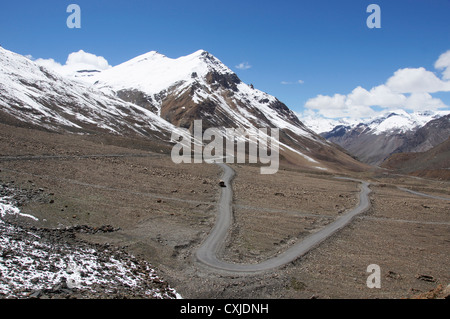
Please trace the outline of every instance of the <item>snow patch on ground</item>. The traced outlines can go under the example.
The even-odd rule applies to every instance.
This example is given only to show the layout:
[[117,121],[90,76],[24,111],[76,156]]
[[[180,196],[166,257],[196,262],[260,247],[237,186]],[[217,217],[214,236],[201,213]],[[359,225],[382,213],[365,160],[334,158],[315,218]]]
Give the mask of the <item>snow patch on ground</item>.
[[38,221],[38,218],[28,214],[21,213],[20,209],[8,203],[11,199],[10,197],[2,197],[4,198],[0,198],[0,217],[6,217],[4,216],[8,214],[10,215],[14,215],[34,219],[32,220]]
[[2,197],[0,201],[0,270],[0,298],[27,298],[32,294],[47,290],[55,291],[55,287],[59,285],[59,290],[66,290],[70,293],[72,289],[107,295],[118,290],[131,297],[137,294],[141,297],[170,299],[181,298],[179,294],[160,279],[153,268],[147,263],[123,252],[119,252],[112,249],[94,249],[88,243],[78,245],[58,240],[52,239],[45,234],[45,239],[39,231],[27,230],[9,223],[3,219],[6,215],[18,215],[34,219],[32,215],[22,214],[7,197]]

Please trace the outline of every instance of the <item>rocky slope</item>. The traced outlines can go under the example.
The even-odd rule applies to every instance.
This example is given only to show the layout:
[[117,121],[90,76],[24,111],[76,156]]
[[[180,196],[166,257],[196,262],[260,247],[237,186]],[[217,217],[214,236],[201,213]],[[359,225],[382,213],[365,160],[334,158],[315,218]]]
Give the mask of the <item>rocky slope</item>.
[[102,91],[116,91],[118,96],[127,101],[135,103],[152,111],[174,125],[192,130],[194,121],[201,118],[204,130],[209,127],[242,128],[248,130],[262,128],[280,128],[281,153],[288,161],[299,163],[314,169],[324,169],[342,167],[349,169],[364,169],[361,165],[342,150],[334,146],[305,126],[289,108],[276,98],[242,82],[236,74],[210,53],[200,50],[193,54],[175,59],[169,58],[157,52],[150,52],[95,75],[87,79]]
[[103,298],[144,298],[173,299],[182,297],[164,282],[150,264],[131,255],[123,250],[112,246],[87,243],[76,238],[75,233],[92,232],[110,232],[115,230],[107,225],[97,228],[82,226],[58,229],[49,229],[27,226],[26,219],[36,219],[33,215],[22,214],[17,206],[30,201],[46,201],[42,194],[21,189],[17,189],[10,185],[3,183],[0,190],[0,298]]
[[62,77],[55,73],[18,54],[12,52],[0,47],[0,118],[2,122],[21,126],[41,128],[59,132],[71,132],[83,134],[90,133],[98,133],[120,135],[134,135],[165,140],[170,137],[169,133],[177,128],[150,111],[131,103],[128,103],[113,95],[94,90],[84,83]]
[[447,140],[450,136],[450,113],[448,115],[432,120],[426,124],[415,131],[413,135],[408,135],[405,139],[403,143],[399,148],[394,151],[394,153],[421,152],[424,152],[442,143]]
[[442,180],[450,180],[450,137],[446,141],[424,152],[404,153],[396,153],[389,157],[382,165],[382,167],[396,171],[403,174],[409,174],[421,177],[441,179]]

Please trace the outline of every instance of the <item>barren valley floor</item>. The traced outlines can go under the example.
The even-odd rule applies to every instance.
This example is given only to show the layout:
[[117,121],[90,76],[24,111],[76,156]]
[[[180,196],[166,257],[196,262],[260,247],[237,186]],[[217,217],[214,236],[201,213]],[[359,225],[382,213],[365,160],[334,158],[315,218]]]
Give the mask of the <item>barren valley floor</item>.
[[[391,175],[383,171],[360,174],[341,174],[371,182],[370,208],[343,229],[297,260],[274,270],[250,274],[231,273],[209,268],[196,260],[195,253],[211,231],[216,221],[222,171],[217,165],[201,164],[173,164],[165,146],[148,142],[100,137],[57,134],[2,125],[0,136],[0,180],[3,185],[37,193],[40,197],[22,202],[21,211],[36,217],[39,221],[18,217],[13,221],[21,225],[42,228],[61,228],[79,225],[94,227],[111,225],[115,232],[77,233],[77,237],[88,242],[115,245],[151,263],[165,280],[185,298],[408,298],[428,291],[440,284],[447,286],[450,282],[450,201],[429,198],[402,191],[401,187],[441,197],[450,197],[450,182]],[[258,167],[247,165],[231,165],[236,174],[233,180],[233,223],[219,258],[236,263],[258,263],[278,254],[342,216],[358,204],[359,182],[335,179],[338,172],[331,174],[284,167],[276,175],[260,175]],[[366,268],[372,264],[379,265],[382,273],[380,289],[368,289]]]

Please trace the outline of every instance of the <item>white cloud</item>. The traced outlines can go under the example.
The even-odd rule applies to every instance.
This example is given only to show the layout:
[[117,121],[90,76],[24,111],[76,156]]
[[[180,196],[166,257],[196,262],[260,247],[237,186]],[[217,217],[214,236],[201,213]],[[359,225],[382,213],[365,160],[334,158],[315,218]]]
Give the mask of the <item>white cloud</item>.
[[97,56],[93,54],[84,52],[85,51],[81,50],[80,51],[69,54],[68,58],[65,65],[80,66],[85,66],[88,68],[100,70],[105,70],[111,67],[108,62],[105,58],[101,56]]
[[436,62],[435,67],[443,70],[442,79],[432,72],[422,67],[418,68],[407,68],[397,70],[384,84],[374,87],[369,90],[359,86],[347,95],[337,94],[330,96],[318,95],[317,97],[309,99],[305,104],[305,108],[316,112],[325,117],[332,118],[340,118],[345,117],[354,119],[371,117],[378,113],[372,107],[380,107],[383,109],[401,109],[414,111],[423,110],[436,110],[446,108],[450,108],[439,99],[432,96],[431,93],[442,92],[450,92],[450,50],[440,56]]
[[284,85],[300,84],[304,84],[304,81],[303,80],[299,80],[294,82],[285,81],[281,81],[281,84]]
[[346,96],[346,104],[357,107],[360,106],[380,106],[388,108],[396,108],[400,107],[404,104],[406,100],[406,96],[398,93],[393,92],[390,88],[384,85],[379,86],[375,87],[368,91],[360,86],[354,89],[350,94]]
[[249,63],[247,62],[243,62],[235,66],[237,69],[244,70],[250,69],[253,66],[249,65]]
[[436,110],[441,109],[449,107],[443,103],[441,99],[434,98],[428,93],[412,93],[407,99],[405,106],[406,109],[415,111],[426,110]]
[[434,66],[435,66],[436,69],[440,70],[442,69],[443,70],[442,74],[444,75],[442,76],[444,80],[450,80],[450,50],[448,50],[448,51],[442,54],[441,55],[436,62]]
[[336,94],[332,97],[328,96],[320,95],[315,98],[308,100],[305,105],[306,109],[315,110],[324,117],[329,118],[363,118],[373,116],[376,112],[368,106],[360,104],[356,104],[351,101],[346,95]]
[[318,95],[316,98],[310,99],[306,102],[305,107],[311,109],[319,109],[317,110],[326,109],[341,109],[345,107],[346,95],[336,94],[333,97],[321,95]]
[[42,66],[61,74],[65,74],[63,65],[62,65],[54,60],[55,59],[44,59],[38,58],[40,59],[36,59],[35,62]]
[[446,82],[438,78],[433,72],[429,71],[422,67],[418,68],[408,68],[397,70],[392,77],[388,79],[386,85],[394,91],[401,93],[432,93],[446,91],[450,91],[450,81]]
[[104,57],[85,52],[81,50],[77,52],[70,53],[65,64],[63,65],[57,62],[53,59],[38,59],[34,61],[41,65],[59,73],[63,75],[74,75],[77,71],[86,70],[95,70],[100,71],[105,70],[111,67],[108,62]]

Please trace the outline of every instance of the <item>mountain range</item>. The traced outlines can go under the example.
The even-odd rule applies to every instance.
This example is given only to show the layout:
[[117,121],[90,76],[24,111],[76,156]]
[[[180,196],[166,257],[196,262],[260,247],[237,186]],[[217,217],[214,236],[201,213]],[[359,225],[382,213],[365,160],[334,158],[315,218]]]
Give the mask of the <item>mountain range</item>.
[[170,135],[181,128],[192,129],[195,120],[203,120],[203,128],[216,127],[253,129],[258,128],[280,128],[280,156],[287,163],[320,171],[361,170],[368,168],[356,160],[342,148],[328,141],[304,125],[290,109],[276,98],[242,82],[236,74],[210,53],[200,50],[190,55],[174,59],[169,58],[155,51],[144,54],[107,70],[79,70],[75,76],[63,76],[23,56],[0,47],[0,119],[2,123],[59,132],[68,132],[78,134],[98,134],[118,136],[130,136],[171,145]]
[[[280,155],[285,164],[321,171],[335,172],[344,170],[363,171],[371,165],[379,166],[393,154],[426,152],[445,142],[450,136],[449,111],[428,111],[409,113],[402,110],[390,111],[380,116],[362,121],[341,119],[337,120],[314,118],[299,120],[298,116],[277,98],[241,81],[235,73],[209,52],[203,50],[175,59],[169,58],[158,52],[152,51],[105,70],[81,69],[69,75],[63,75],[23,56],[0,47],[0,122],[11,125],[77,134],[90,134],[132,137],[148,140],[168,146],[172,145],[171,136],[174,131],[183,136],[182,128],[192,131],[194,120],[202,120],[203,130],[214,127],[254,129],[263,128],[280,128]],[[384,167],[399,168],[400,156]],[[445,164],[441,163],[435,167],[444,168]]]
[[375,165],[379,165],[393,154],[408,152],[424,152],[446,141],[450,134],[449,116],[450,111],[426,111],[411,113],[401,110],[395,110],[376,117],[361,121],[355,121],[319,119],[311,120],[313,127],[326,139],[341,146],[360,160],[368,164]]

